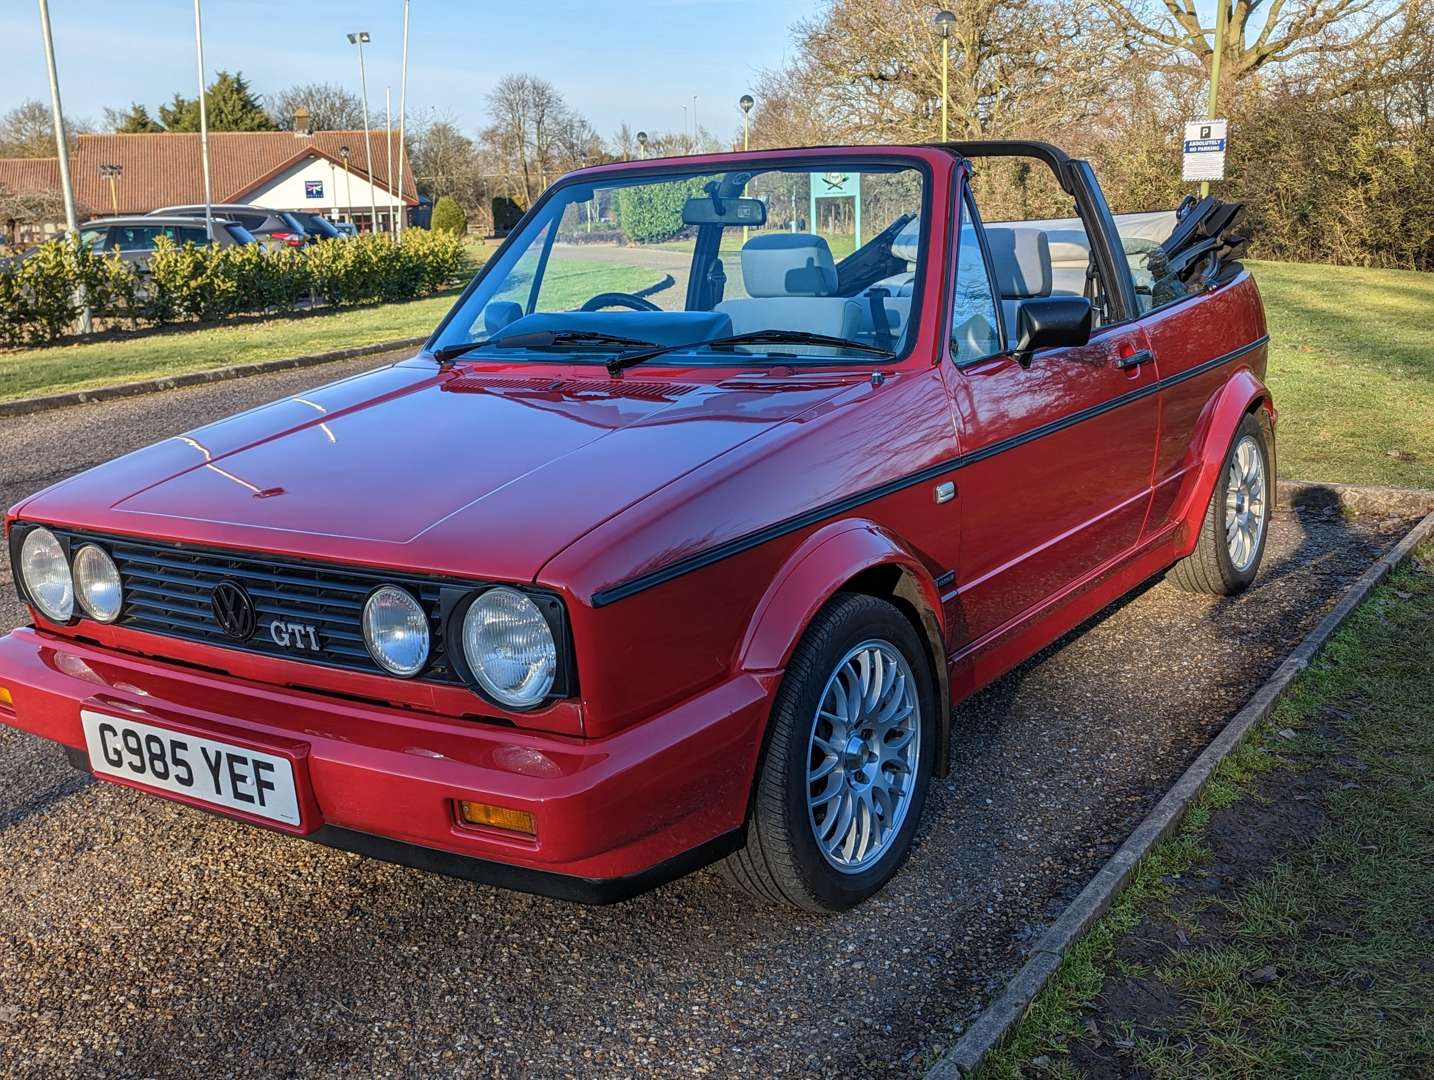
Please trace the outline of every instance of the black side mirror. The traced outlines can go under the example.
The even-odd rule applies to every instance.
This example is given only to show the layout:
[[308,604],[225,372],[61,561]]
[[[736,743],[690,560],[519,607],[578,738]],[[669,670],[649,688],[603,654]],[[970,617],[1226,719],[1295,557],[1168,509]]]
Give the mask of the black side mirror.
[[1049,296],[1021,300],[1018,305],[1015,353],[1017,359],[1024,364],[1029,364],[1032,354],[1041,349],[1084,346],[1089,342],[1092,328],[1093,312],[1091,302],[1084,297],[1070,296]]

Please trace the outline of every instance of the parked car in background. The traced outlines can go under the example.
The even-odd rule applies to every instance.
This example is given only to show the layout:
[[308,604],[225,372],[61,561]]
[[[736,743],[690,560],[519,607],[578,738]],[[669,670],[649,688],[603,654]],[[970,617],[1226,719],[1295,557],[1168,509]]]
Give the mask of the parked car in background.
[[[310,242],[309,232],[297,216],[287,211],[280,211],[247,204],[210,204],[210,214],[241,224],[266,250],[283,246],[301,247]],[[204,219],[206,210],[203,204],[162,208],[151,212],[150,216],[166,216]]]
[[360,234],[357,225],[352,222],[344,221],[332,223],[342,236],[346,238],[355,238]]
[[338,239],[343,235],[336,225],[320,214],[312,212],[298,211],[286,213],[298,222],[305,230],[311,243],[329,239]]
[[[118,251],[125,261],[139,264],[141,269],[154,250],[156,240],[162,235],[176,245],[188,243],[205,246],[209,243],[204,224],[183,216],[164,217],[156,215],[146,215],[92,219],[81,226],[79,236],[81,245],[96,252]],[[256,239],[240,223],[224,218],[215,218],[214,223],[214,244],[223,247],[255,243]]]
[[[538,200],[414,357],[193,430],[68,479],[19,503],[6,516],[11,565],[34,622],[0,639],[0,722],[63,743],[79,768],[111,781],[339,848],[499,885],[593,902],[621,899],[719,859],[728,879],[764,899],[816,911],[849,909],[888,882],[911,850],[930,783],[960,761],[953,708],[1117,599],[1159,574],[1193,592],[1232,596],[1251,585],[1261,564],[1274,496],[1274,401],[1264,382],[1268,333],[1256,283],[1240,262],[1239,206],[1208,198],[1188,206],[1135,274],[1090,165],[1041,142],[968,142],[932,146],[812,148],[615,163],[566,176]],[[684,264],[685,288],[652,290],[627,249],[555,244],[559,230],[620,199]],[[1017,158],[1069,196],[1078,218],[1058,231],[1035,222],[986,224],[978,208],[1002,158]],[[1140,725],[1139,678],[1149,641],[1131,641],[1131,728]]]

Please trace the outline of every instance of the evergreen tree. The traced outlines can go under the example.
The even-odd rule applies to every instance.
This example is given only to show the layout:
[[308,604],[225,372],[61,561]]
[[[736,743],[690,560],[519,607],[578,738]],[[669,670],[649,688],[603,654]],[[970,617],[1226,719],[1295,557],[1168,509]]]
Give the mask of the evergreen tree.
[[466,230],[466,215],[461,206],[451,196],[443,195],[437,200],[431,218],[431,226],[434,232],[449,232],[461,236]]
[[141,104],[133,103],[127,111],[106,109],[106,126],[116,133],[155,133],[165,130],[148,112],[147,108]]
[[[258,131],[275,130],[275,126],[242,74],[221,71],[207,90],[207,112],[208,126],[211,131]],[[173,132],[191,132],[199,130],[199,104],[197,99],[189,99],[176,92],[170,103],[159,106],[159,119],[165,130]]]

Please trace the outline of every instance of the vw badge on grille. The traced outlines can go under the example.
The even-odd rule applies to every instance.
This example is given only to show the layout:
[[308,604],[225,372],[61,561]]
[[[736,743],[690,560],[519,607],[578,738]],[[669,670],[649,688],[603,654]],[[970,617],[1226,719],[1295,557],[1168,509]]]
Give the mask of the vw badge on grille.
[[256,614],[253,602],[242,586],[235,582],[224,579],[215,586],[211,595],[211,608],[217,622],[227,636],[242,641],[251,637],[256,627]]

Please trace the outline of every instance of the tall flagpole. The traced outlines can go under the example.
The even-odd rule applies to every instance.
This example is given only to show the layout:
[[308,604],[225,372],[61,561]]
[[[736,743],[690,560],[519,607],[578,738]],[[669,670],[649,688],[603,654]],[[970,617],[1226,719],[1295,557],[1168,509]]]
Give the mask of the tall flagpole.
[[393,194],[392,190],[394,179],[392,145],[393,135],[391,97],[391,87],[385,86],[386,121],[385,136],[386,162],[386,178],[390,191],[390,217],[389,230],[391,234],[396,234],[397,227],[392,198]]
[[408,58],[409,0],[404,0],[403,36],[401,74],[399,121],[398,137],[399,141],[399,157],[397,185],[399,203],[398,234],[401,239],[407,209],[403,205],[405,145],[406,86]]
[[[67,236],[70,243],[78,245],[78,218],[69,169],[67,137],[63,119],[49,13],[47,0],[39,0],[39,10],[51,98],[52,122],[57,149],[58,167],[66,216]],[[91,329],[91,314],[87,304],[82,303],[79,327],[80,333],[88,333]]]
[[201,0],[194,0],[200,127],[200,132],[205,211],[205,221],[206,235],[210,243],[213,244],[213,227],[212,198],[207,127],[207,107],[202,35]]

